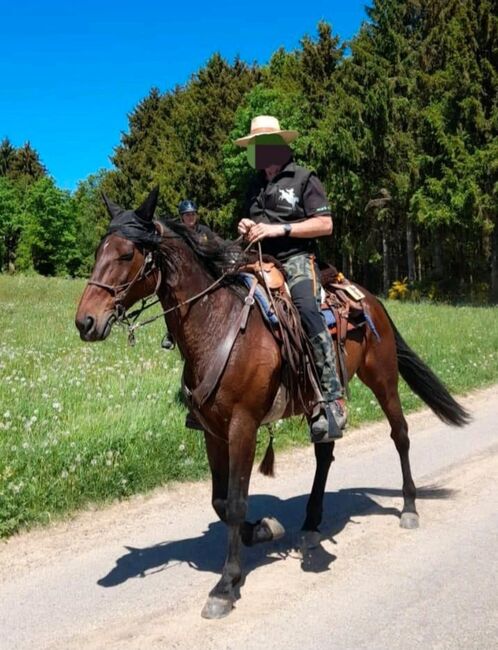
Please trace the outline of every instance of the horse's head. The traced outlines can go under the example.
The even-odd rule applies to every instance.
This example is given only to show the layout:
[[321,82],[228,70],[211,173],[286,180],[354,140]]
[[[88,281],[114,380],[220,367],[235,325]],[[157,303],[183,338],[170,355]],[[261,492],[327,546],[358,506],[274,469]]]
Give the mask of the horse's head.
[[97,249],[95,265],[90,279],[80,300],[75,321],[82,340],[89,341],[103,340],[108,336],[116,319],[138,300],[154,293],[157,285],[159,269],[156,265],[156,253],[160,239],[153,221],[153,217],[158,197],[158,188],[155,188],[141,206],[134,211],[124,209],[113,203],[104,195],[104,200],[112,219],[107,233]]

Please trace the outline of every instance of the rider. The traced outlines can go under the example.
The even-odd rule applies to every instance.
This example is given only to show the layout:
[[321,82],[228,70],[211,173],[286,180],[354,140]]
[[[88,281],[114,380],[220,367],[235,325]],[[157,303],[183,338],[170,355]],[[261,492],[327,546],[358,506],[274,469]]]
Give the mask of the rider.
[[[181,222],[196,233],[201,241],[207,241],[211,240],[220,241],[222,240],[207,226],[199,222],[199,217],[196,204],[190,199],[183,199],[178,206],[178,211]],[[175,343],[170,333],[167,331],[162,341],[161,346],[167,350],[173,350],[175,346]]]
[[[333,226],[331,210],[322,185],[314,173],[294,163],[291,148],[287,145],[299,135],[297,131],[281,130],[278,120],[272,116],[261,115],[252,119],[250,134],[235,141],[238,146],[247,148],[248,161],[258,172],[249,188],[246,199],[246,216],[238,223],[238,232],[251,242],[261,241],[262,251],[277,258],[284,266],[292,298],[300,314],[303,325],[312,345],[314,359],[321,385],[322,397],[319,414],[315,414],[311,421],[312,441],[325,443],[341,436],[347,418],[342,389],[337,373],[334,347],[320,308],[321,298],[321,286],[318,279],[318,269],[315,259],[317,237],[331,236]],[[325,408],[327,403],[337,426],[330,428]]]
[[191,199],[186,199],[181,201],[178,207],[180,218],[183,224],[190,228],[200,236],[200,239],[205,241],[213,239],[222,241],[207,225],[200,223],[196,205]]

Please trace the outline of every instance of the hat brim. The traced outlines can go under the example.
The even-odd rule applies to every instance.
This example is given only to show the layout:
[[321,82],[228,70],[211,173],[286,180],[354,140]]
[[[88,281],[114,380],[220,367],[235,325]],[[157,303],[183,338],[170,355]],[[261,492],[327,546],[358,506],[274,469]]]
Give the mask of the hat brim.
[[279,131],[271,130],[266,131],[262,131],[255,134],[250,134],[244,137],[236,139],[233,143],[241,147],[246,147],[252,142],[259,136],[264,135],[279,135],[287,144],[293,141],[299,136],[299,132],[292,130],[283,130]]

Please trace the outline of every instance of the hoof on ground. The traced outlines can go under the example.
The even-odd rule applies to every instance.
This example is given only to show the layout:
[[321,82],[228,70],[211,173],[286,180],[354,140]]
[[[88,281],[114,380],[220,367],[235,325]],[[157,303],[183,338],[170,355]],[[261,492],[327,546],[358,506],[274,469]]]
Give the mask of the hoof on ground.
[[214,596],[210,596],[201,612],[201,617],[208,619],[219,619],[228,615],[231,611],[233,607],[233,603],[232,600]]
[[404,512],[401,516],[400,523],[400,527],[407,529],[415,529],[419,527],[419,517],[417,513],[408,512]]
[[266,517],[261,520],[261,525],[266,526],[271,533],[272,539],[273,541],[277,540],[281,538],[285,535],[285,529],[282,525],[276,518],[272,517]]
[[322,537],[320,531],[302,531],[300,537],[299,545],[301,552],[303,556],[308,552],[319,547],[321,542]]

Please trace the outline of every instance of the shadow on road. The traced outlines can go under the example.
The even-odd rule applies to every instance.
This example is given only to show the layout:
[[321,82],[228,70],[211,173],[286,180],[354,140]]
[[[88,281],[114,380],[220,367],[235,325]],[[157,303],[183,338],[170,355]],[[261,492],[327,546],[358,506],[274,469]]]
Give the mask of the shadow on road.
[[[116,566],[97,582],[101,587],[113,587],[121,584],[132,578],[143,577],[168,569],[183,562],[196,570],[220,573],[225,559],[226,537],[225,525],[219,521],[209,524],[208,529],[197,537],[162,542],[152,546],[141,548],[126,546],[127,552],[116,560]],[[249,520],[255,520],[271,514],[283,524],[287,532],[283,538],[275,542],[244,550],[244,567],[246,575],[256,568],[285,558],[296,552],[300,528],[304,517],[308,495],[302,495],[283,500],[275,496],[257,494],[251,496],[249,502]],[[401,490],[359,487],[326,494],[324,500],[324,520],[321,526],[321,539],[329,538],[333,543],[348,523],[355,523],[355,517],[379,515],[399,518],[401,512],[395,507],[383,507],[370,496],[389,497],[402,497]],[[306,561],[302,561],[301,566],[304,571],[320,572],[328,570],[335,557],[318,544],[308,551]],[[417,499],[447,499],[453,496],[454,491],[436,486],[428,486],[417,490]]]

